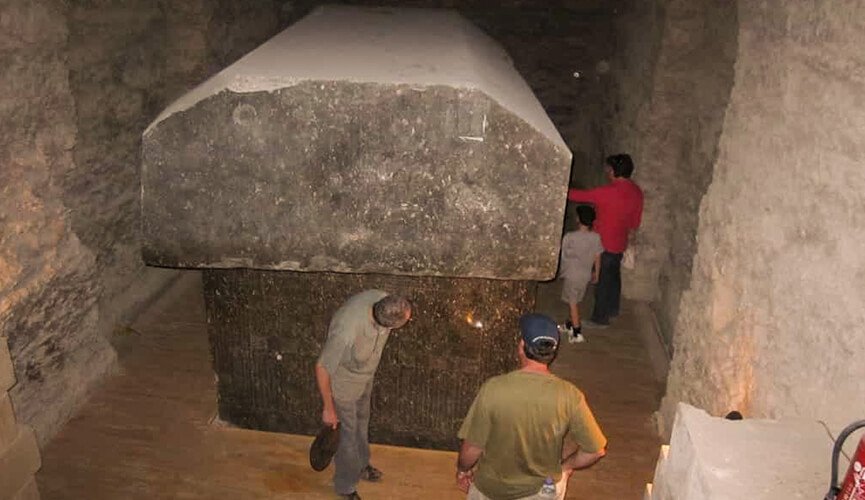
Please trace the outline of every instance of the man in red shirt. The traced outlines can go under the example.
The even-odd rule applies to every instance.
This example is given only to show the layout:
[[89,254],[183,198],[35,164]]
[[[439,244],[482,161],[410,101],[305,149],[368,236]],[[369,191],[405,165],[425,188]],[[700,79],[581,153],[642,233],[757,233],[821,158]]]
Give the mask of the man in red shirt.
[[600,274],[595,293],[595,305],[591,320],[586,326],[595,327],[608,325],[611,318],[619,314],[621,287],[621,263],[624,251],[627,247],[630,231],[636,230],[640,225],[643,207],[643,193],[639,186],[630,179],[634,169],[633,161],[628,154],[618,154],[606,157],[604,169],[610,183],[603,186],[588,190],[568,189],[568,200],[579,203],[594,204],[597,215],[594,227],[600,237],[604,251],[601,256]]

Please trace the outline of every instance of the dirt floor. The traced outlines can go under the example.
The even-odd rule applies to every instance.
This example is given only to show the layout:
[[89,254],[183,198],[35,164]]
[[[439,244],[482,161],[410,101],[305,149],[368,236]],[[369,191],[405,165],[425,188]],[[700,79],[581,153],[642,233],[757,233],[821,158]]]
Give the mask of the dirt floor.
[[[37,477],[43,499],[331,499],[330,471],[315,473],[308,467],[307,452],[312,438],[228,428],[215,423],[215,383],[210,361],[200,283],[192,276],[183,280],[115,339],[122,371],[104,383],[85,406],[43,451],[43,466]],[[609,441],[608,456],[593,468],[576,473],[570,481],[567,499],[640,499],[646,482],[650,482],[660,442],[653,431],[652,414],[657,407],[663,386],[657,381],[638,331],[641,319],[632,303],[610,329],[588,333],[588,343],[565,345],[554,366],[556,373],[583,388]],[[373,446],[373,462],[386,473],[381,484],[362,483],[358,491],[365,499],[463,499],[453,482],[455,453],[382,446]],[[539,287],[538,309],[563,321],[566,309],[557,300],[558,288],[555,283]]]

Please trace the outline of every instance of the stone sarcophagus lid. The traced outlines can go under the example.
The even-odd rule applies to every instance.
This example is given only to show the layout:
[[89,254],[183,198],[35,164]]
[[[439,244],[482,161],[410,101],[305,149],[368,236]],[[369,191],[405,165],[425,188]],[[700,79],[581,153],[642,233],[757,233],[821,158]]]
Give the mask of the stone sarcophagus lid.
[[571,154],[530,89],[500,47],[455,12],[417,9],[370,9],[331,6],[316,11],[176,101],[144,133],[142,180],[143,247],[146,261],[153,265],[195,268],[247,268],[545,280],[555,274],[570,165]]
[[[205,288],[215,368],[220,380],[220,414],[248,427],[295,432],[315,431],[319,406],[311,366],[326,334],[327,318],[344,299],[363,288],[382,286],[421,297],[412,325],[388,342],[377,383],[391,392],[375,394],[374,437],[380,441],[446,447],[475,390],[484,379],[512,366],[517,316],[533,304],[532,282],[555,276],[572,155],[530,89],[499,45],[453,11],[443,10],[326,6],[317,10],[173,103],[144,132],[142,149],[142,206],[143,256],[149,265],[206,269]],[[425,423],[433,406],[444,423],[434,430]],[[465,318],[480,311],[486,315],[483,329],[472,326]],[[408,381],[414,373],[422,383],[424,403]]]

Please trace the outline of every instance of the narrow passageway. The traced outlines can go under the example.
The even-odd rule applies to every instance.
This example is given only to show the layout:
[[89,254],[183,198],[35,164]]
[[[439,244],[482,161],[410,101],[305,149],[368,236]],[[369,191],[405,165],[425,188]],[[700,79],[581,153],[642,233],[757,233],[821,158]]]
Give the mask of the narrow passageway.
[[[652,414],[658,407],[664,387],[657,379],[648,353],[640,334],[641,322],[651,319],[641,316],[635,302],[625,301],[621,316],[615,319],[607,330],[584,330],[587,342],[579,344],[563,344],[558,357],[552,366],[555,374],[576,384],[586,395],[590,406],[609,441],[607,456],[592,468],[578,472],[570,482],[567,498],[582,499],[640,499],[647,482],[651,481],[661,441],[656,432]],[[567,306],[559,300],[560,284],[556,282],[540,283],[536,308],[562,323],[567,317]],[[586,312],[590,311],[592,290],[588,289],[581,309]]]
[[[307,464],[307,449],[312,438],[228,428],[212,422],[216,405],[216,393],[211,365],[200,285],[194,274],[184,278],[117,340],[121,372],[109,379],[43,452],[43,466],[37,477],[43,499],[255,499],[331,499],[330,472],[314,473]],[[652,412],[656,409],[660,390],[653,378],[648,358],[634,330],[635,316],[627,309],[614,328],[590,334],[587,344],[565,345],[554,367],[558,374],[576,382],[585,392],[610,441],[609,456],[592,469],[578,473],[571,481],[568,498],[591,499],[617,499],[640,498],[644,483],[650,480],[659,442],[650,425]],[[360,494],[369,499],[463,499],[452,483],[455,453],[381,446],[373,447],[374,463],[387,473],[382,484],[361,484]],[[556,302],[556,285],[540,285],[538,307],[558,317],[564,313]]]

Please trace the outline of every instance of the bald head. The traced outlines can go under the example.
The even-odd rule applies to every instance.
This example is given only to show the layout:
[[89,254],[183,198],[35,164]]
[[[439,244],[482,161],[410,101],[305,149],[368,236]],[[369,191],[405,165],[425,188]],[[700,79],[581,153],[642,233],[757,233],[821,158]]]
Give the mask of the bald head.
[[373,318],[379,325],[392,329],[399,328],[405,325],[411,317],[412,310],[411,304],[407,298],[395,295],[388,295],[373,305]]

